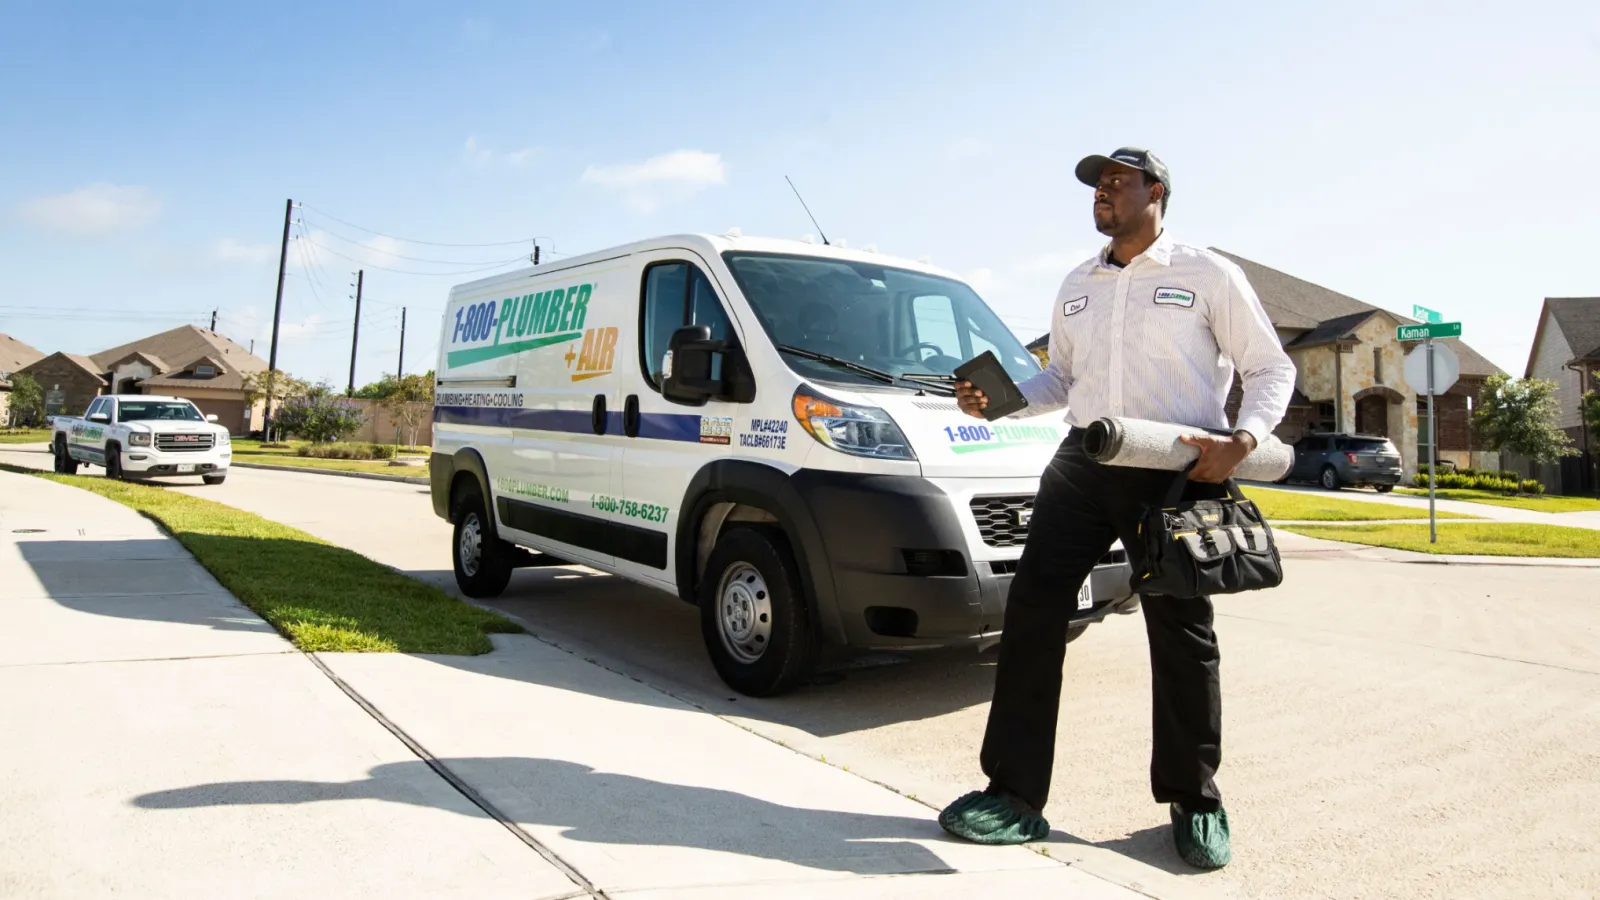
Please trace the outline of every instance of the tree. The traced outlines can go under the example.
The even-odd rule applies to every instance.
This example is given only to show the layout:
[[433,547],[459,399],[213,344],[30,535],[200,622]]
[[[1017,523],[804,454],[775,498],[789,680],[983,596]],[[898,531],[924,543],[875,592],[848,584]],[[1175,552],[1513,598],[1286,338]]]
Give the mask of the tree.
[[370,383],[359,388],[351,395],[355,398],[382,401],[393,395],[399,388],[399,381],[393,374],[385,374],[378,381]]
[[334,392],[332,386],[324,382],[308,386],[302,394],[288,399],[275,416],[275,427],[286,433],[293,434],[315,443],[324,443],[343,440],[366,424],[366,414],[360,407]]
[[12,390],[9,406],[12,424],[19,427],[34,427],[42,423],[44,416],[44,392],[38,382],[32,377],[23,373],[14,373],[10,378]]
[[381,400],[382,404],[406,430],[408,447],[416,447],[416,436],[422,422],[431,415],[434,404],[434,374],[430,372],[426,375],[408,375],[396,381],[394,391]]
[[1583,421],[1594,437],[1596,441],[1600,443],[1600,394],[1592,389],[1583,395],[1581,406]]
[[1515,380],[1502,372],[1487,378],[1472,417],[1474,436],[1488,449],[1498,452],[1510,451],[1526,457],[1534,463],[1549,463],[1578,453],[1569,437],[1557,426],[1559,409],[1555,393],[1556,385],[1553,381],[1530,378]]

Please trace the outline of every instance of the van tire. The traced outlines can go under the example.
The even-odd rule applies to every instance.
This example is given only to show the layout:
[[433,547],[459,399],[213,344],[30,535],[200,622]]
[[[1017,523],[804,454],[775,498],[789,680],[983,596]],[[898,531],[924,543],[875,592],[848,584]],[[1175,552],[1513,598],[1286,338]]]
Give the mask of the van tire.
[[[467,481],[454,499],[452,549],[453,567],[457,584],[462,593],[471,598],[492,598],[500,595],[508,585],[513,569],[513,546],[499,538],[487,513],[485,501],[475,481]],[[475,556],[472,549],[468,545],[475,545]]]
[[64,437],[57,436],[54,447],[55,463],[54,471],[58,474],[77,474],[79,463],[71,456]]
[[698,595],[703,637],[714,668],[725,683],[738,692],[753,697],[774,696],[788,692],[811,674],[815,646],[809,607],[791,551],[781,531],[767,526],[740,526],[724,530],[709,557]]

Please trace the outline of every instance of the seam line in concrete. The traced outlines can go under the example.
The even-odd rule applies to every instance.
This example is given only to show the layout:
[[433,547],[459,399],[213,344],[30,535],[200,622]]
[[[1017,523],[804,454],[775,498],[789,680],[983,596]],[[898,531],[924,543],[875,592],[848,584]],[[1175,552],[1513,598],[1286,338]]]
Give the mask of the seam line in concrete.
[[281,651],[184,656],[122,659],[87,660],[31,663],[0,664],[0,670],[30,668],[146,663],[175,662],[249,658],[292,655],[301,651],[290,649]]
[[272,465],[266,464],[233,462],[230,467],[271,471],[314,474],[402,483],[426,485],[430,484],[430,480],[424,477],[416,476],[387,475],[383,474],[347,471],[309,467]]
[[445,766],[442,762],[395,722],[391,720],[355,689],[341,678],[322,660],[314,653],[303,653],[306,657],[336,686],[372,718],[392,734],[460,794],[497,822],[562,873],[582,890],[566,897],[590,897],[599,900],[609,900],[606,894],[570,864],[502,812],[491,802]]

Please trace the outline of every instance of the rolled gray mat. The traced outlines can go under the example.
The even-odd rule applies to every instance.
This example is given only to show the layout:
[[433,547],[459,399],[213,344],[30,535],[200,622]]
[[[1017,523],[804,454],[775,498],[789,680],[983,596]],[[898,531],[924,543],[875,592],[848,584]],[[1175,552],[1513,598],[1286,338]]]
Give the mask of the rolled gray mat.
[[[1202,434],[1231,435],[1232,431],[1211,429],[1146,420],[1103,416],[1089,425],[1084,436],[1084,450],[1093,459],[1107,465],[1179,471],[1198,458],[1199,449],[1180,441],[1181,436]],[[1275,482],[1289,472],[1294,459],[1293,449],[1269,434],[1240,464],[1232,477],[1237,481]]]

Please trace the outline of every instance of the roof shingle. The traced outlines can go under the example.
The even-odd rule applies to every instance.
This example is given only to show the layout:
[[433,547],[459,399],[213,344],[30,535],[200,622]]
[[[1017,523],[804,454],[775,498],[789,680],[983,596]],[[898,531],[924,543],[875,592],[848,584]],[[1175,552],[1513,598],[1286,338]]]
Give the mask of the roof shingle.
[[1600,359],[1600,297],[1582,298],[1546,298],[1546,303],[1576,359]]
[[44,353],[6,334],[0,333],[0,374],[10,374],[44,358]]

